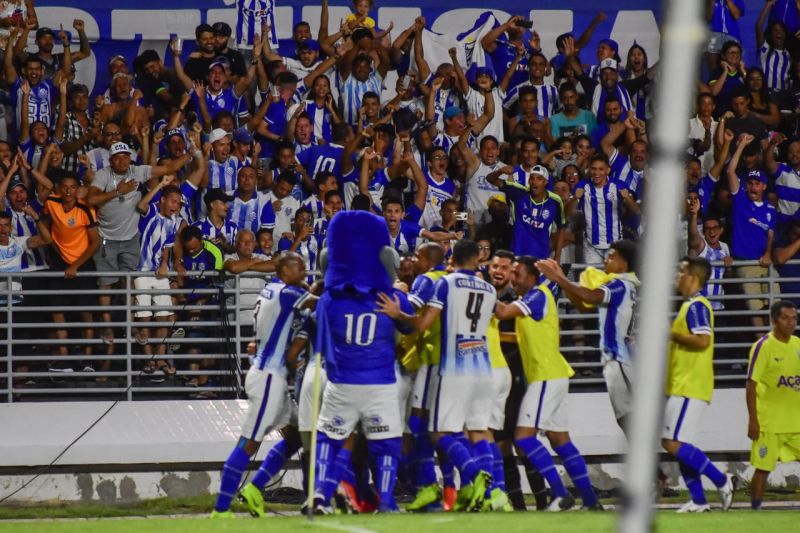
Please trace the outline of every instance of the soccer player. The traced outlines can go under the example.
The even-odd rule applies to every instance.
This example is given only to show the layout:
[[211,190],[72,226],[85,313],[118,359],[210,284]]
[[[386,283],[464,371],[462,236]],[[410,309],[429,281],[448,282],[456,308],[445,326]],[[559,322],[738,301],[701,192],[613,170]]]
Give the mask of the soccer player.
[[626,427],[626,417],[632,410],[631,400],[632,352],[630,343],[637,289],[640,283],[634,272],[636,265],[636,244],[628,240],[620,240],[611,244],[609,252],[605,260],[605,272],[611,279],[596,288],[586,287],[569,280],[557,262],[551,259],[536,262],[536,266],[541,273],[560,287],[579,311],[592,312],[595,306],[599,307],[600,350],[603,367],[603,373],[617,422],[624,432]]
[[[373,477],[380,496],[379,512],[397,512],[393,493],[401,449],[401,439],[403,428],[398,400],[398,387],[395,369],[395,330],[405,332],[399,323],[380,313],[375,312],[379,301],[377,291],[350,283],[334,287],[327,287],[317,307],[317,347],[324,355],[328,381],[324,393],[318,423],[316,487],[314,497],[314,513],[330,514],[330,499],[339,483],[343,465],[349,463],[351,454],[345,443],[359,423],[367,439],[369,453],[374,469]],[[399,309],[413,313],[411,305],[401,291],[394,291],[394,297]]]
[[[433,296],[421,315],[412,315],[402,312],[399,299],[381,295],[379,309],[384,313],[421,331],[429,329],[436,318],[442,317],[441,352],[439,371],[439,384],[430,408],[432,415],[429,426],[433,441],[441,454],[449,459],[461,473],[462,486],[458,493],[457,508],[467,510],[480,509],[493,467],[493,453],[487,437],[494,390],[486,335],[496,300],[496,292],[493,286],[477,276],[480,252],[476,242],[465,239],[454,244],[452,258],[456,271],[443,277],[436,282]],[[467,447],[452,435],[466,429],[473,446],[474,458]]]
[[[290,410],[287,406],[287,372],[285,354],[293,317],[297,311],[315,305],[317,299],[301,288],[306,276],[305,262],[297,253],[286,252],[277,260],[276,271],[278,280],[268,283],[261,292],[255,311],[256,352],[245,381],[245,387],[248,397],[248,410],[242,424],[241,436],[237,445],[225,463],[222,474],[220,489],[211,518],[231,518],[230,506],[250,458],[256,453],[265,434],[286,424]],[[264,516],[263,497],[259,488],[261,469],[252,480],[242,491],[241,495],[251,512],[258,516]]]
[[527,457],[549,484],[553,498],[547,510],[553,512],[565,511],[574,505],[574,500],[564,486],[550,454],[536,436],[541,429],[545,432],[553,450],[562,458],[563,465],[582,497],[584,510],[602,509],[593,490],[585,461],[571,440],[567,429],[568,425],[566,401],[569,387],[569,378],[575,373],[561,354],[559,347],[559,325],[556,301],[547,283],[539,283],[540,273],[535,265],[536,259],[531,256],[517,257],[514,275],[514,288],[520,299],[508,304],[498,303],[494,314],[499,320],[516,319],[515,328],[528,387],[520,407],[515,436],[516,445]]
[[678,513],[703,512],[709,511],[702,485],[701,475],[708,477],[718,489],[724,512],[730,508],[736,488],[736,479],[721,472],[700,449],[691,444],[695,437],[703,412],[710,402],[714,387],[713,364],[714,337],[713,330],[713,312],[710,302],[700,294],[711,274],[711,265],[707,259],[695,257],[685,259],[681,262],[677,283],[678,289],[684,301],[673,323],[670,338],[667,382],[666,387],[667,402],[662,435],[662,447],[679,461],[681,471],[692,499],[679,509]]
[[760,511],[767,478],[770,472],[774,470],[777,461],[786,462],[800,460],[800,396],[800,356],[800,339],[793,334],[797,325],[797,309],[795,304],[788,300],[779,300],[771,306],[772,331],[755,343],[751,349],[746,388],[746,398],[749,417],[748,436],[752,441],[750,460],[755,470],[751,483],[751,508]]

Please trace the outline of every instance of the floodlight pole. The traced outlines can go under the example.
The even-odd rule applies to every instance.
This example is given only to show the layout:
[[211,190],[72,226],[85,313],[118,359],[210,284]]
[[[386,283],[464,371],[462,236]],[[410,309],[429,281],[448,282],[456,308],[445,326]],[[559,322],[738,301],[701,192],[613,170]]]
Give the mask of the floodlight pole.
[[667,357],[669,312],[677,260],[678,218],[685,189],[683,158],[687,141],[687,124],[690,117],[701,43],[706,34],[702,11],[706,3],[696,0],[664,0],[659,79],[656,89],[656,118],[652,138],[652,145],[655,156],[645,198],[646,219],[645,234],[639,267],[642,280],[642,298],[638,307],[639,317],[635,363],[634,410],[630,417],[630,446],[627,465],[625,494],[619,521],[619,532],[624,533],[646,533],[653,528],[653,486],[663,413],[665,368]]

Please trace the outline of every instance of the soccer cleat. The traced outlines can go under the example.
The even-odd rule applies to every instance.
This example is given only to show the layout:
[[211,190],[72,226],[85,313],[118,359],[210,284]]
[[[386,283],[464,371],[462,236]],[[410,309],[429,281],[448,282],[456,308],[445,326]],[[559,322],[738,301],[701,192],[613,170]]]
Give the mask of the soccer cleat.
[[597,501],[594,506],[589,506],[583,505],[580,509],[581,511],[594,512],[600,512],[605,511],[605,509],[601,503]]
[[449,486],[445,486],[443,490],[442,500],[442,504],[443,510],[447,512],[455,510],[457,499],[458,492],[455,487]]
[[556,497],[551,501],[546,510],[548,512],[559,512],[568,510],[574,506],[575,502],[574,498],[568,494],[563,497]]
[[393,504],[388,504],[380,503],[377,508],[374,512],[376,514],[399,513],[400,511],[396,504],[392,503]]
[[432,484],[419,489],[414,500],[405,507],[406,511],[413,512],[421,511],[430,504],[438,501],[442,496],[442,494],[438,484]]
[[340,497],[347,510],[352,513],[357,513],[361,512],[361,508],[356,491],[353,485],[346,481],[341,481],[337,489],[337,502]]
[[723,512],[727,512],[731,507],[738,484],[738,478],[735,476],[728,475],[724,486],[717,489],[722,505]]
[[314,499],[313,512],[314,515],[333,515],[334,511],[333,507],[328,503],[321,498],[317,497]]
[[484,500],[482,508],[482,511],[487,512],[498,511],[509,512],[513,511],[513,508],[506,493],[498,487],[491,490],[489,498]]
[[246,505],[249,512],[254,518],[263,518],[265,515],[263,494],[261,492],[256,486],[249,482],[241,491],[238,498]]
[[210,516],[211,519],[231,519],[236,517],[230,510],[224,511],[219,511],[213,510]]
[[698,504],[690,500],[678,509],[676,513],[697,513],[710,512],[711,510],[710,505],[706,504]]
[[472,490],[466,510],[469,511],[480,510],[485,496],[486,490],[491,482],[491,476],[486,471],[480,471],[471,485]]

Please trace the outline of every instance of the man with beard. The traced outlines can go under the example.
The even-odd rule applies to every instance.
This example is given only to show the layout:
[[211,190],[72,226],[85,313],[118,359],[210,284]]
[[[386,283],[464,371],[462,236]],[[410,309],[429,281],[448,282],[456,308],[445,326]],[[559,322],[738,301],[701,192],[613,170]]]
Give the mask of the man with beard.
[[195,32],[197,46],[196,50],[191,53],[185,65],[186,75],[193,81],[202,81],[206,78],[211,64],[217,56],[216,49],[216,37],[213,29],[211,25],[204,23],[197,26]]
[[554,139],[564,136],[592,135],[597,125],[596,117],[588,110],[578,107],[578,95],[576,87],[570,82],[564,82],[559,88],[559,97],[563,110],[550,117],[551,134]]
[[171,111],[176,108],[181,108],[181,98],[185,93],[184,87],[173,69],[166,68],[158,53],[150,49],[143,52],[137,59],[139,70],[143,71],[145,75],[137,78],[137,86],[142,90],[146,103],[153,106],[154,114],[152,118],[153,122],[163,119],[168,119]]
[[[465,207],[472,213],[476,227],[479,228],[489,222],[488,202],[491,197],[498,193],[499,189],[488,180],[488,176],[499,169],[506,166],[503,162],[499,161],[499,145],[496,139],[490,135],[481,139],[478,156],[467,146],[467,138],[473,133],[466,127],[461,135],[455,148],[462,156],[466,164]],[[490,107],[487,99],[487,109]]]
[[230,67],[230,76],[235,81],[246,75],[247,69],[244,58],[241,52],[230,48],[229,44],[232,33],[231,27],[226,22],[216,22],[212,25],[215,41],[215,49],[217,56],[221,56],[228,59]]

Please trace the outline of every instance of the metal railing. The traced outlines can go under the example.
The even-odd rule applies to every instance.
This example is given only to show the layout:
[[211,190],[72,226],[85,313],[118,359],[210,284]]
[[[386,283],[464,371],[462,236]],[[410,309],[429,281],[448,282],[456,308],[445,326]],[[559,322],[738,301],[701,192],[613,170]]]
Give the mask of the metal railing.
[[[135,278],[153,274],[137,272],[85,272],[79,276],[122,278],[117,288],[87,291],[61,291],[61,295],[111,296],[111,306],[92,305],[55,308],[46,300],[53,293],[45,288],[12,290],[12,279],[31,287],[64,274],[56,272],[2,273],[6,289],[0,292],[0,320],[5,321],[5,334],[0,340],[0,402],[31,401],[62,399],[105,399],[134,400],[198,397],[234,397],[242,391],[243,369],[247,368],[246,344],[252,337],[252,320],[242,298],[255,298],[268,275],[252,273],[229,275],[213,272],[202,273],[210,285],[204,288],[172,288],[168,290],[138,290],[132,284]],[[715,366],[717,386],[741,386],[744,381],[748,352],[751,345],[769,326],[769,306],[777,298],[800,298],[800,293],[781,293],[779,282],[800,282],[800,278],[779,277],[775,267],[770,267],[767,278],[752,279],[729,277],[719,281],[725,288],[725,295],[708,299],[722,302],[726,309],[715,311]],[[572,390],[599,390],[604,386],[598,345],[599,333],[596,313],[577,314],[568,299],[560,298],[558,302],[561,320],[561,351],[576,370]],[[736,290],[746,281],[767,284],[769,290],[762,296],[768,303],[759,311],[749,311],[745,302],[755,297]],[[162,295],[167,293],[173,298],[172,306],[139,306],[136,295]],[[143,322],[133,317],[136,311],[171,311],[175,315],[168,321]],[[145,371],[161,361],[177,369],[175,374]],[[159,337],[154,334],[160,325],[172,333],[182,329],[184,338]],[[137,332],[143,325],[150,329],[149,339],[137,338]],[[56,323],[51,319],[54,312],[65,312],[66,322]],[[761,317],[764,327],[752,325],[753,317]],[[68,330],[67,338],[56,338],[57,330]],[[91,321],[81,321],[81,312],[91,313]],[[750,266],[756,262],[737,262],[733,266]],[[83,338],[88,328],[94,330],[92,338]],[[102,319],[103,312],[111,315],[110,323]],[[108,343],[109,338],[108,329],[113,333],[113,344]],[[199,319],[187,315],[200,312]],[[187,277],[199,275],[188,271]],[[675,310],[680,300],[675,296]]]

